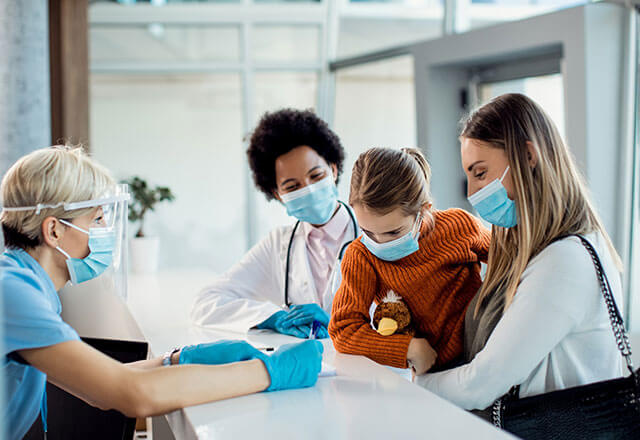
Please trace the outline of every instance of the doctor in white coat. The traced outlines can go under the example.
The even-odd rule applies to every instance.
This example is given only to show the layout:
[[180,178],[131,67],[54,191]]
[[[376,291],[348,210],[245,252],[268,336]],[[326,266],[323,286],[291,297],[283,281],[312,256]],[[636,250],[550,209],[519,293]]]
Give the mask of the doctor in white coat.
[[339,139],[320,118],[311,111],[285,110],[265,114],[252,135],[247,153],[256,186],[270,200],[275,199],[281,202],[289,214],[299,220],[293,225],[278,227],[256,245],[236,264],[215,282],[202,290],[196,298],[190,315],[195,324],[246,333],[251,329],[266,329],[306,339],[312,331],[317,338],[328,338],[327,328],[334,294],[340,283],[340,261],[347,245],[359,235],[356,219],[348,206],[337,199],[336,185],[343,168],[344,151]]

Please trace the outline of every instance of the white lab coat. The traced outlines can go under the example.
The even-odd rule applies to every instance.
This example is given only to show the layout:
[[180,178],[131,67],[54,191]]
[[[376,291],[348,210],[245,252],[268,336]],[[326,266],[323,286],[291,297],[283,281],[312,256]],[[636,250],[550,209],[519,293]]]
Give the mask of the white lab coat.
[[[286,256],[293,225],[275,228],[269,235],[257,244],[236,264],[215,282],[202,290],[196,297],[191,312],[191,318],[194,324],[244,333],[264,321],[274,313],[284,309],[284,291]],[[289,304],[317,303],[330,314],[334,295],[341,282],[340,265],[337,259],[324,292],[317,292],[308,259],[304,230],[300,225],[296,230],[291,249],[289,277]],[[340,247],[354,239],[353,222],[349,221]]]

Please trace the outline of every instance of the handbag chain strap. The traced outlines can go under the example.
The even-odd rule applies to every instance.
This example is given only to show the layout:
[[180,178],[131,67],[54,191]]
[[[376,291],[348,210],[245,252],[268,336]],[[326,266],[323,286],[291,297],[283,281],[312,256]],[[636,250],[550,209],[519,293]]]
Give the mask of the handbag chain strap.
[[603,269],[597,253],[591,243],[584,237],[577,235],[580,240],[589,253],[595,266],[602,293],[604,297],[612,327],[618,348],[625,360],[628,368],[631,374],[635,375],[632,359],[632,352],[628,335],[625,328],[623,319],[612,294],[610,285],[607,277]]
[[[627,332],[624,326],[624,322],[611,291],[611,289],[608,279],[595,249],[589,241],[581,235],[573,234],[579,239],[590,255],[596,271],[601,291],[605,301],[611,325],[616,341],[619,350],[626,361],[627,367],[635,379],[636,383],[640,384],[640,375],[633,369],[632,352]],[[498,427],[503,428],[503,416],[505,405],[505,397],[517,398],[519,394],[519,385],[512,388],[508,394],[496,400],[492,406],[492,410],[491,415],[493,424]]]

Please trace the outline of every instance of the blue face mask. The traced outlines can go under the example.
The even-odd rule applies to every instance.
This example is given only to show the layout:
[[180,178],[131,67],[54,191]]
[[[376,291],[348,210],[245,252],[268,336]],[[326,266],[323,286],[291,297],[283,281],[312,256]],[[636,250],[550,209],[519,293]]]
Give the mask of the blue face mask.
[[517,224],[517,211],[514,201],[509,198],[506,190],[502,183],[509,169],[508,166],[500,179],[496,179],[475,193],[471,195],[468,199],[471,204],[478,212],[481,217],[488,222],[494,225],[507,228],[511,228]]
[[362,242],[368,250],[378,258],[385,261],[395,261],[405,257],[415,252],[420,248],[418,243],[420,228],[422,221],[419,213],[410,232],[399,238],[388,242],[382,243],[376,242],[365,233],[362,234]]
[[314,225],[322,225],[328,222],[334,214],[337,204],[337,188],[333,179],[333,175],[329,174],[328,176],[318,182],[304,187],[298,190],[280,195],[281,199],[287,210],[288,215],[292,216],[301,221],[307,222]]
[[59,251],[67,258],[66,262],[70,277],[71,283],[75,285],[90,280],[99,276],[108,268],[112,261],[116,238],[115,231],[110,228],[91,228],[87,231],[73,224],[61,219],[60,222],[79,231],[89,235],[89,239],[88,244],[90,252],[88,256],[82,259],[73,258],[66,252],[59,247],[55,247]]

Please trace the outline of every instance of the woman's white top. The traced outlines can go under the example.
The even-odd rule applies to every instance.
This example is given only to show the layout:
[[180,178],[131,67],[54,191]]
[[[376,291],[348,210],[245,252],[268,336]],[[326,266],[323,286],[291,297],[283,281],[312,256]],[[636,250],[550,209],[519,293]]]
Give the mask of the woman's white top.
[[[287,249],[294,225],[275,228],[270,234],[258,243],[236,264],[213,283],[202,290],[195,299],[191,312],[191,319],[194,324],[204,326],[245,333],[268,318],[276,312],[284,309],[284,292]],[[303,224],[297,228],[291,248],[289,278],[289,304],[300,304],[317,303],[330,314],[334,294],[341,281],[339,263],[336,259],[336,255],[327,256],[332,268],[329,278],[321,292],[316,288],[310,263],[307,242],[309,230]],[[343,244],[354,239],[354,228],[346,209],[342,206],[336,215],[345,216],[346,226],[336,239]]]
[[[465,409],[485,409],[515,385],[520,384],[520,396],[524,397],[623,376],[626,370],[614,336],[594,266],[589,254],[578,238],[569,237],[553,243],[530,261],[523,274],[513,302],[499,321],[483,349],[467,364],[450,370],[416,377],[416,383]],[[585,236],[593,245],[599,256],[619,309],[623,310],[621,278],[605,241],[599,233],[592,233]]]

